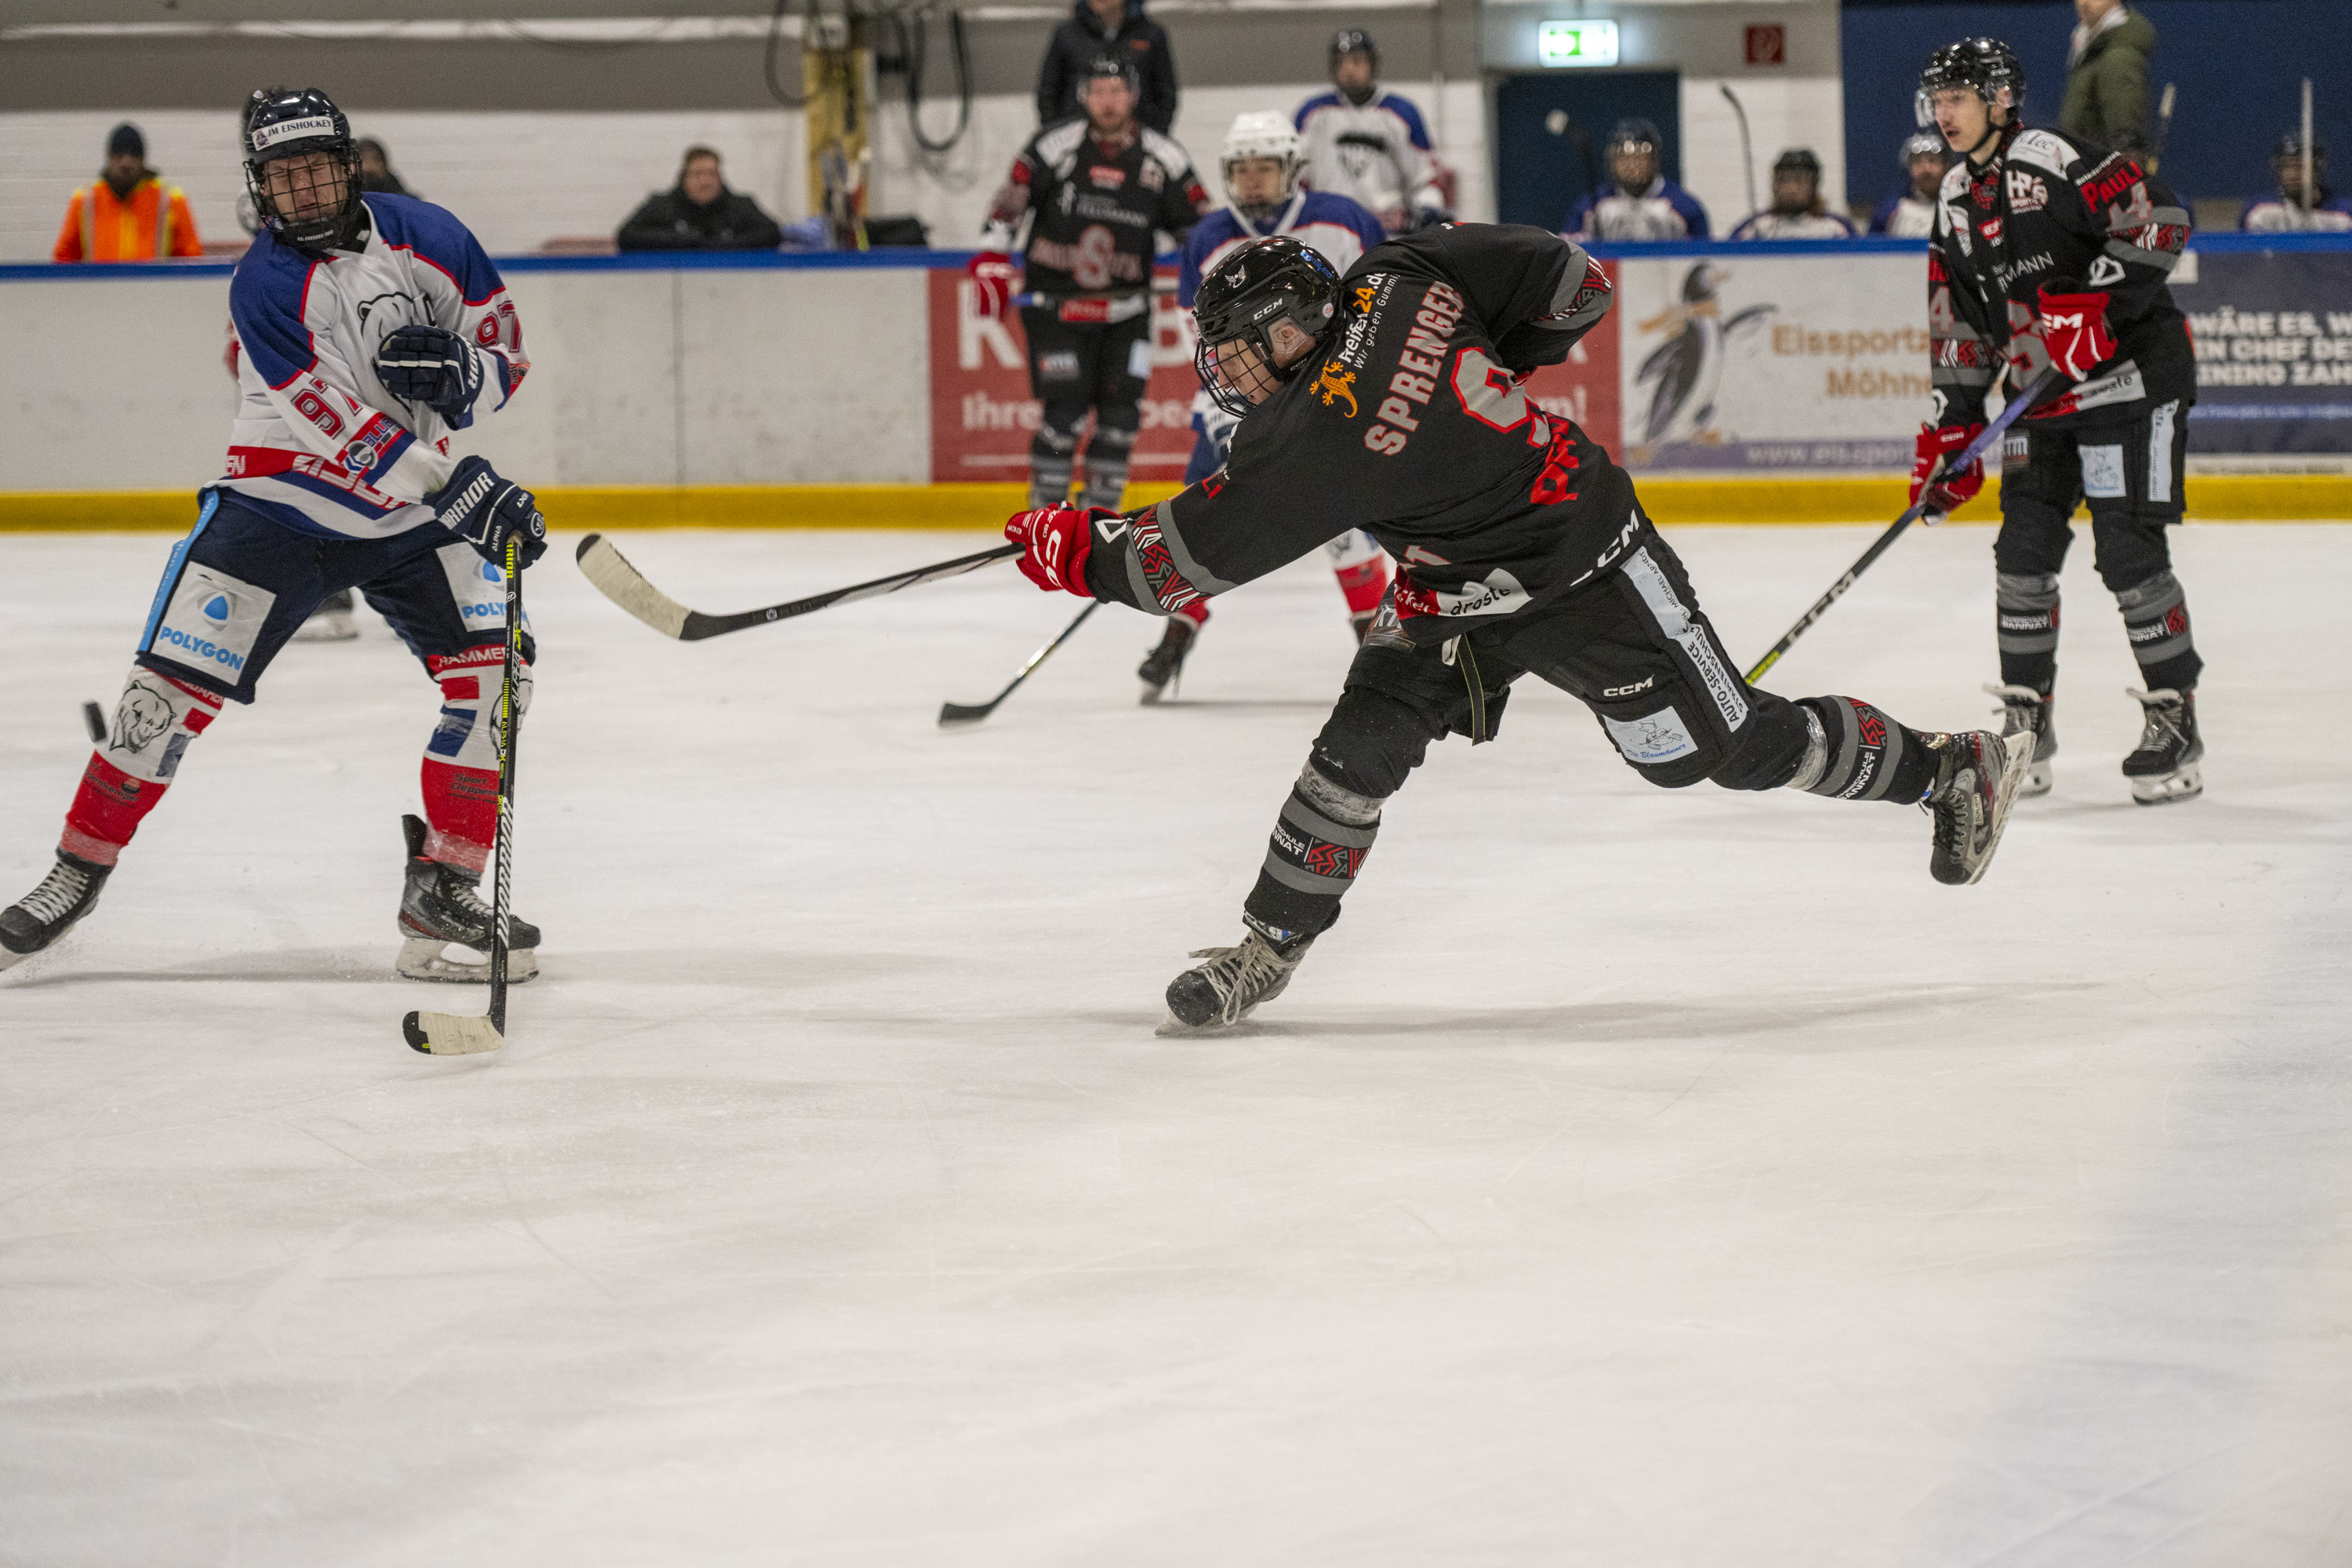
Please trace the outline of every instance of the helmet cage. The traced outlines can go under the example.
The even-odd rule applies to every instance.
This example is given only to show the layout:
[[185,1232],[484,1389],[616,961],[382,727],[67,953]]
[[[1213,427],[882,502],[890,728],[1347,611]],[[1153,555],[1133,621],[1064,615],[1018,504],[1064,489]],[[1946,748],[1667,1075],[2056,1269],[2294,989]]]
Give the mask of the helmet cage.
[[[348,246],[356,236],[362,211],[358,153],[343,115],[321,93],[309,91],[256,93],[244,132],[246,184],[258,220],[297,249],[314,254]],[[324,199],[324,210],[299,218],[280,210],[269,189],[268,165],[310,153],[327,153],[328,162],[286,172],[289,205],[307,205],[301,198],[316,195]]]

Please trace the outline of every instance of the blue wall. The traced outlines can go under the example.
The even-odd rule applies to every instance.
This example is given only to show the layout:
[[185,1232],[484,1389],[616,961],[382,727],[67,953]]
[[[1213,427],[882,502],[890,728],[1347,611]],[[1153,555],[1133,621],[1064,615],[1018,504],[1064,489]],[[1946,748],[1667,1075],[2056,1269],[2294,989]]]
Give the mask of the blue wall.
[[[2274,186],[2268,156],[2279,134],[2299,124],[2301,79],[2312,77],[2318,136],[2331,149],[2331,187],[2340,194],[2352,184],[2352,0],[2131,0],[2160,34],[2151,69],[2152,104],[2168,80],[2178,85],[2176,110],[2160,172],[2184,199],[2249,196]],[[2053,124],[2063,93],[2068,37],[2074,20],[2072,4],[1890,4],[1846,0],[1841,21],[1850,195],[1874,201],[1898,184],[1894,151],[1915,128],[1912,105],[1919,66],[1936,47],[1972,34],[2000,37],[2018,51],[2028,73],[2028,122]]]

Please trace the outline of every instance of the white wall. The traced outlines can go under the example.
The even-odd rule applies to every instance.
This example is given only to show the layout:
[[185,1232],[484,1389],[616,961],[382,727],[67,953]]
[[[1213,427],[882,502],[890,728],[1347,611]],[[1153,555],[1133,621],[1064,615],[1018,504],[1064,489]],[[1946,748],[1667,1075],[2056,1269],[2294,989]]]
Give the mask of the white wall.
[[1794,146],[1811,147],[1823,163],[1822,194],[1831,211],[1843,213],[1846,200],[1842,79],[1836,76],[1769,78],[1747,74],[1730,78],[1683,76],[1679,90],[1685,184],[1706,208],[1718,238],[1750,212],[1742,169],[1738,117],[1721,91],[1727,83],[1738,94],[1748,117],[1753,148],[1755,190],[1759,202],[1769,205],[1771,163],[1781,150]]

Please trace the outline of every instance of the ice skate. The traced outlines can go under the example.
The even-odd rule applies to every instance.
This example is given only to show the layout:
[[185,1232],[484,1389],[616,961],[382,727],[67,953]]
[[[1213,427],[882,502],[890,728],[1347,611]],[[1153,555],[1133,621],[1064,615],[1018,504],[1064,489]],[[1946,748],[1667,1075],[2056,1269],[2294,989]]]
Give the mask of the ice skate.
[[2128,687],[2126,691],[2144,707],[2144,729],[2136,749],[2120,765],[2137,805],[2153,805],[2189,800],[2201,795],[2201,759],[2204,750],[2196,721],[2194,691],[2166,689],[2150,691]]
[[1252,928],[1239,946],[1194,950],[1190,957],[1207,960],[1177,976],[1165,992],[1170,1013],[1157,1032],[1162,1036],[1180,1035],[1236,1025],[1256,1006],[1280,994],[1315,939],[1308,937],[1277,947]]
[[1181,679],[1181,671],[1185,658],[1198,634],[1196,626],[1183,616],[1169,616],[1161,641],[1148,656],[1137,671],[1142,685],[1140,702],[1151,706],[1174,694]]
[[[403,822],[409,855],[397,926],[404,941],[394,967],[404,977],[436,982],[488,983],[489,976],[488,952],[492,942],[493,910],[478,894],[478,876],[424,857],[425,826],[415,816],[404,816]],[[538,973],[535,951],[541,941],[540,929],[526,921],[509,917],[509,984],[527,982]],[[449,959],[444,950],[452,944],[485,954],[479,963]]]
[[328,596],[295,633],[292,640],[299,642],[335,642],[356,639],[359,634],[354,616],[355,602],[352,591],[344,588]]
[[2054,733],[2054,696],[2045,696],[2026,686],[1986,683],[1982,689],[2003,701],[2004,726],[2001,733],[2004,744],[2019,734],[2032,736],[2032,755],[2018,794],[2021,798],[2046,795],[2053,786],[2053,777],[2050,759],[2058,748]]
[[37,887],[17,902],[0,911],[0,972],[52,945],[93,908],[112,868],[60,851],[56,864]]
[[1993,857],[2012,804],[2032,761],[2032,748],[2023,744],[2007,744],[1990,731],[1938,734],[1931,743],[1941,755],[1937,778],[1922,803],[1934,820],[1931,874],[1946,885],[1970,885],[1980,879]]

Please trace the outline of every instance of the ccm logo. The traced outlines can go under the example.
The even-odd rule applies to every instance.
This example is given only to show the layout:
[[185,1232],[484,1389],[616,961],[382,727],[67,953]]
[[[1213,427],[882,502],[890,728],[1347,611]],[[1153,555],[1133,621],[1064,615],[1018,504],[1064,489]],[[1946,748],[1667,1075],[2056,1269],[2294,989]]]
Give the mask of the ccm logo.
[[1633,695],[1651,689],[1654,684],[1656,679],[1654,675],[1634,684],[1606,689],[1601,695],[1606,699]]

